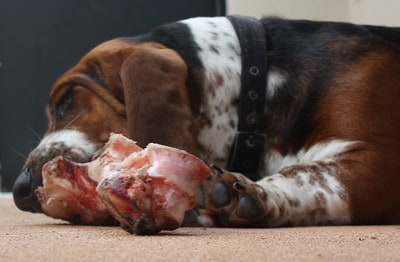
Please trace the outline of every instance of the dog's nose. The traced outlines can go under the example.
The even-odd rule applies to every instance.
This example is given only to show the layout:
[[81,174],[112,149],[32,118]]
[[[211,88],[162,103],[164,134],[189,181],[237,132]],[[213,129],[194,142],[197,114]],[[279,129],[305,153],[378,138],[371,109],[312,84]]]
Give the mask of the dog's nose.
[[13,198],[15,203],[18,208],[24,211],[27,211],[35,213],[40,213],[42,212],[40,204],[36,196],[35,191],[37,186],[34,182],[32,168],[28,168],[24,169],[17,179],[13,187]]

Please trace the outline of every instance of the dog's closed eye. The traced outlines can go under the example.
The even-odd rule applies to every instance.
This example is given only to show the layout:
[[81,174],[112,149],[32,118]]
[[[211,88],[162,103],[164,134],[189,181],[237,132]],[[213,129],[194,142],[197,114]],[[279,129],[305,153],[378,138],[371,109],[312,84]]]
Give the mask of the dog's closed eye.
[[53,110],[53,116],[55,120],[62,120],[68,111],[72,106],[74,102],[74,90],[73,88],[69,88],[65,93],[55,104]]

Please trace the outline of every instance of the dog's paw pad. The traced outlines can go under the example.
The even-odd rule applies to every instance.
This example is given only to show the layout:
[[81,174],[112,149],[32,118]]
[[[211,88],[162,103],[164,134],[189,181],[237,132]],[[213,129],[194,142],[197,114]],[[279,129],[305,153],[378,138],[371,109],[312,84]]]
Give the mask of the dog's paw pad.
[[260,186],[243,175],[238,173],[232,173],[217,167],[213,166],[211,168],[211,175],[198,189],[198,206],[202,211],[203,213],[215,218],[218,220],[216,224],[228,225],[245,225],[262,219],[265,212],[265,193]]
[[248,194],[244,194],[239,197],[239,198],[236,210],[236,215],[241,218],[244,219],[249,219],[249,220],[257,218],[260,214],[261,212],[259,204],[249,195]]
[[222,181],[218,181],[213,188],[212,193],[212,202],[213,206],[217,208],[227,206],[231,203],[231,194],[229,189],[226,183]]

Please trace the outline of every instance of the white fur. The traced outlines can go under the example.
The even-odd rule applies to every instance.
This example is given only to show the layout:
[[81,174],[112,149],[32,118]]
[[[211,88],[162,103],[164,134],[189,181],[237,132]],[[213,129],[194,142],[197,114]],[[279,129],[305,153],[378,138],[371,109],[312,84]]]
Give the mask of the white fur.
[[[238,120],[236,107],[232,106],[232,102],[238,98],[240,90],[241,58],[241,51],[239,42],[234,29],[232,25],[227,18],[221,17],[214,18],[194,18],[182,21],[191,29],[195,42],[201,49],[199,56],[204,66],[205,74],[205,81],[202,92],[204,92],[205,96],[200,107],[200,113],[211,120],[211,126],[204,126],[200,131],[198,140],[203,147],[207,149],[207,152],[203,152],[201,157],[209,163],[214,163],[222,166],[226,166],[226,162],[222,162],[217,160],[228,158],[230,147],[233,141]],[[217,77],[222,77],[223,81],[218,85]]]
[[334,161],[335,157],[339,154],[346,151],[349,147],[355,144],[356,142],[347,141],[341,140],[333,140],[326,143],[321,143],[314,145],[307,150],[303,149],[294,155],[290,155],[282,156],[279,152],[273,151],[268,152],[264,158],[265,166],[267,169],[267,175],[273,174],[286,167],[296,164],[305,164],[310,163],[316,161],[322,161],[327,162]]
[[[284,157],[277,153],[272,153],[265,159],[268,163],[270,173],[276,173],[257,182],[268,193],[268,203],[265,204],[269,209],[269,214],[275,214],[275,217],[270,217],[269,222],[270,226],[280,226],[289,223],[296,225],[313,225],[333,223],[342,224],[350,223],[350,215],[348,197],[345,189],[337,178],[337,168],[335,165],[329,166],[325,165],[335,161],[340,153],[344,152],[357,142],[352,142],[340,140],[333,140],[327,143],[316,144],[307,150],[300,150],[296,155],[286,156]],[[298,164],[318,168],[321,172],[314,173],[311,171],[299,171],[293,176],[286,177],[278,172],[283,168]],[[326,202],[322,205],[315,200],[317,195],[322,196]],[[290,205],[290,201],[298,201],[297,206]],[[280,207],[285,207],[283,212]]]
[[35,152],[43,155],[47,155],[49,151],[62,147],[69,148],[71,152],[83,158],[89,158],[94,154],[97,149],[95,145],[89,140],[85,134],[79,131],[70,129],[65,129],[53,132],[45,136],[35,150]]
[[[280,174],[276,174],[272,176],[273,180],[266,178],[257,182],[268,194],[268,199],[266,204],[269,214],[275,214],[275,217],[270,217],[268,222],[270,226],[281,226],[289,223],[293,225],[320,225],[333,223],[336,224],[346,224],[350,223],[351,219],[346,191],[338,180],[330,172],[324,172],[320,174],[330,190],[326,190],[321,184],[308,184],[310,173],[304,172],[300,172],[296,174],[297,179],[293,178],[287,178]],[[326,202],[322,206],[316,202],[316,194],[321,194]],[[290,201],[299,201],[297,206],[290,205]],[[301,187],[296,183],[298,178],[304,183]],[[283,205],[284,211],[280,211]]]
[[287,82],[288,75],[287,77],[286,73],[280,72],[275,70],[271,70],[268,74],[267,94],[267,99],[268,97],[272,98],[280,87]]

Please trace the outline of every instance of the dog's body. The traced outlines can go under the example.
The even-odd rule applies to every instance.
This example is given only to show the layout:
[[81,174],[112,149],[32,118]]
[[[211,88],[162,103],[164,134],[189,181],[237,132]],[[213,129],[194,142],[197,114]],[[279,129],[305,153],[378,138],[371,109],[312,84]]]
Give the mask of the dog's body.
[[[400,223],[400,139],[400,56],[398,48],[400,41],[400,30],[395,28],[357,26],[349,24],[283,20],[276,18],[265,18],[260,21],[264,27],[267,46],[267,75],[265,113],[265,128],[266,142],[262,160],[257,170],[258,181],[254,182],[237,173],[231,173],[215,168],[214,175],[199,188],[199,208],[203,209],[199,221],[205,225],[235,225],[240,224],[273,226],[298,225]],[[41,182],[41,165],[57,155],[64,154],[77,161],[87,161],[103,146],[111,132],[125,134],[143,146],[152,141],[183,149],[200,156],[204,161],[226,168],[238,125],[238,111],[242,65],[242,54],[237,34],[227,17],[190,19],[160,27],[145,35],[131,38],[121,38],[104,43],[94,49],[75,66],[57,81],[51,93],[48,108],[50,123],[48,132],[37,148],[32,152],[14,188],[14,198],[18,208],[40,212],[40,207],[35,199],[34,190]]]

